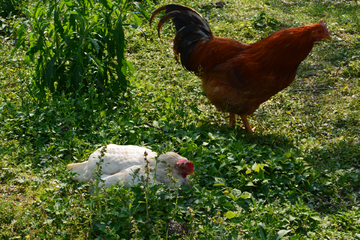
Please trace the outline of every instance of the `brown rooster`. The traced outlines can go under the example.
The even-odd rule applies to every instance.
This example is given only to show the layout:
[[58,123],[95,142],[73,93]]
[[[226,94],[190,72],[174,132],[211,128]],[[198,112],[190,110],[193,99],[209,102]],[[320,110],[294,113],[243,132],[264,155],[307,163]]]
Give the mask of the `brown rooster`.
[[332,39],[324,22],[281,30],[253,44],[245,44],[233,39],[213,36],[207,21],[196,11],[188,7],[175,4],[170,4],[159,8],[151,15],[150,24],[156,15],[162,11],[167,10],[158,25],[159,38],[161,28],[165,22],[171,18],[176,29],[176,34],[173,47],[176,58],[180,57],[182,65],[188,70],[195,73],[202,79],[202,88],[210,102],[218,109],[230,113],[230,127],[234,126],[236,122],[235,114],[240,115],[247,132],[254,132],[248,123],[247,116],[252,114],[261,104],[277,93],[291,84],[295,77],[299,64],[307,57],[315,42],[324,39]]

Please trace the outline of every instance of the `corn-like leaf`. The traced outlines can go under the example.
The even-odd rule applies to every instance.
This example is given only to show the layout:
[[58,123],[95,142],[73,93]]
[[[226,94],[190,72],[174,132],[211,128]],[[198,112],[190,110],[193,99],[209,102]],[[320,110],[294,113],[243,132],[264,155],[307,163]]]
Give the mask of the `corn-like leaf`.
[[260,236],[262,240],[265,240],[266,238],[266,228],[264,224],[262,223],[260,223],[258,224]]
[[132,13],[134,20],[134,21],[137,26],[141,26],[142,24],[142,22],[140,18],[138,17],[136,13]]
[[47,86],[48,86],[51,92],[53,92],[55,90],[54,87],[54,81],[53,77],[55,73],[54,65],[55,65],[56,58],[54,55],[48,63],[46,67],[45,76],[45,81],[47,82]]

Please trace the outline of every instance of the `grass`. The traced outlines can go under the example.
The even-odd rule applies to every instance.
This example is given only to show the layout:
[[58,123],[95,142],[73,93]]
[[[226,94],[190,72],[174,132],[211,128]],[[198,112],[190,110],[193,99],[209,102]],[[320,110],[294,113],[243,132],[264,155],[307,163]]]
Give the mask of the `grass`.
[[[288,5],[278,1],[237,0],[228,2],[223,9],[212,8],[208,1],[176,1],[194,8],[207,18],[215,35],[234,38],[246,43],[252,43],[280,29],[318,22],[321,18],[327,22],[333,40],[320,42],[300,66],[296,79],[290,86],[262,105],[249,120],[251,125],[256,127],[256,134],[250,135],[238,127],[229,130],[227,119],[211,105],[202,93],[199,79],[186,71],[174,60],[171,44],[174,33],[170,24],[165,24],[161,41],[157,36],[156,27],[142,26],[148,38],[144,40],[143,33],[128,29],[125,36],[128,40],[126,58],[135,66],[135,72],[130,81],[129,91],[123,96],[108,98],[90,92],[81,98],[48,97],[46,102],[36,99],[36,89],[32,87],[33,66],[25,61],[24,53],[20,51],[10,57],[15,39],[13,35],[1,35],[0,112],[0,230],[1,239],[175,239],[169,233],[168,224],[172,219],[182,224],[186,232],[182,239],[265,239],[265,235],[273,236],[281,230],[290,230],[282,239],[359,239],[360,225],[359,185],[360,145],[360,65],[359,4],[355,1],[303,1],[298,5]],[[152,186],[145,192],[143,185],[123,189],[119,184],[101,194],[100,199],[89,194],[89,185],[71,182],[67,163],[83,161],[96,149],[106,143],[145,145],[158,152],[175,151],[195,162],[195,175],[191,177],[192,186],[169,191],[159,186]],[[164,1],[154,6],[150,11],[170,1]]]

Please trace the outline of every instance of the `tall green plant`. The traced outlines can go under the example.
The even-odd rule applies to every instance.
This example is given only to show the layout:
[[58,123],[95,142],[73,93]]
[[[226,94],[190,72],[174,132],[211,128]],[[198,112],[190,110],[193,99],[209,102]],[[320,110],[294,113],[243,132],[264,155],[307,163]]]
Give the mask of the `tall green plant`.
[[115,95],[125,91],[128,84],[126,76],[134,70],[131,65],[125,58],[126,41],[124,33],[124,20],[135,20],[132,26],[138,27],[141,23],[140,17],[135,14],[133,18],[127,18],[128,12],[134,7],[141,9],[139,13],[148,18],[147,12],[141,5],[125,0],[79,0],[75,1],[69,0],[42,0],[27,12],[29,21],[17,26],[18,41],[13,52],[21,46],[26,47],[28,39],[29,45],[26,55],[27,59],[35,63],[36,69],[34,82],[44,97],[47,89],[53,94],[63,93],[67,94],[76,93],[80,95],[87,92],[91,89],[95,89],[98,93],[109,92]]

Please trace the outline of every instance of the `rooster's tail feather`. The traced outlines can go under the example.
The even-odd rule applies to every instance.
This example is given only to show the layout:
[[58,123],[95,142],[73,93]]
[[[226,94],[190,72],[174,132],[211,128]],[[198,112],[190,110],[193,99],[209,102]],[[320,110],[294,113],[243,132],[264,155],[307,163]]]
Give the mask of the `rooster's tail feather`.
[[164,23],[169,20],[172,19],[174,26],[175,24],[176,34],[174,41],[174,49],[175,55],[178,59],[178,55],[180,55],[181,62],[184,67],[190,71],[197,71],[196,66],[192,66],[190,59],[190,55],[195,46],[200,40],[207,41],[213,37],[210,27],[207,22],[199,13],[192,9],[188,7],[181,5],[174,4],[170,4],[159,8],[153,13],[150,20],[150,24],[155,16],[162,11],[166,9],[165,15],[161,19],[158,25],[158,34],[160,38],[160,31]]

